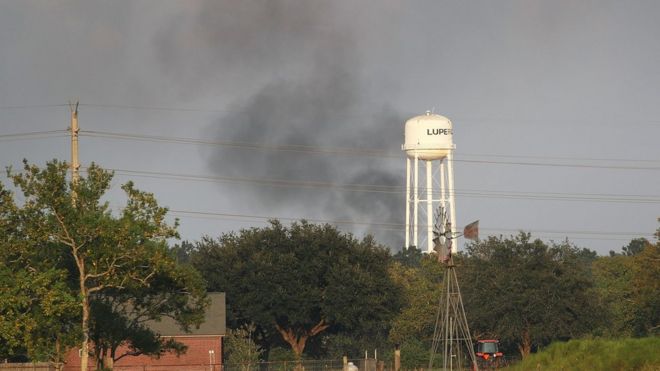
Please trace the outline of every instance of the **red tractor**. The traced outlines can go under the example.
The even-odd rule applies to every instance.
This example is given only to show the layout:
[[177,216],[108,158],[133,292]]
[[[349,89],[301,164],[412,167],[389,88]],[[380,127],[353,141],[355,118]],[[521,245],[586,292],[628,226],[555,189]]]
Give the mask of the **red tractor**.
[[476,350],[477,362],[479,369],[484,370],[500,368],[500,362],[503,358],[503,353],[499,351],[498,347],[499,341],[497,340],[478,340]]

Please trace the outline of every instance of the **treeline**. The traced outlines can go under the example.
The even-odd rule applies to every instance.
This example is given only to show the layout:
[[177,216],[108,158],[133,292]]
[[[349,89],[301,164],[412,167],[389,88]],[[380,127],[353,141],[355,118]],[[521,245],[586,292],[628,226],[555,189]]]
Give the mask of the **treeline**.
[[[12,186],[0,186],[0,359],[29,359],[61,362],[67,350],[77,345],[104,367],[112,367],[113,361],[125,356],[185,351],[181,344],[163,339],[143,324],[146,320],[172,316],[184,329],[201,323],[208,291],[226,291],[228,328],[227,362],[312,358],[361,357],[378,349],[379,359],[391,357],[394,346],[400,346],[404,368],[426,367],[440,293],[443,266],[434,255],[427,255],[412,247],[395,254],[369,236],[359,239],[329,226],[302,221],[286,226],[274,220],[267,227],[253,228],[171,246],[177,225],[165,223],[167,209],[159,206],[152,194],[136,190],[131,182],[123,186],[127,204],[113,213],[104,198],[113,174],[93,164],[79,181],[67,181],[67,163],[54,161],[42,169],[27,163],[21,171],[7,170]],[[640,337],[658,335],[660,318],[660,243],[638,239],[605,257],[567,242],[548,244],[523,233],[509,237],[491,237],[472,243],[454,259],[473,338],[498,338],[506,355],[523,357],[556,341],[587,337]],[[116,354],[121,345],[128,345],[132,354]]]

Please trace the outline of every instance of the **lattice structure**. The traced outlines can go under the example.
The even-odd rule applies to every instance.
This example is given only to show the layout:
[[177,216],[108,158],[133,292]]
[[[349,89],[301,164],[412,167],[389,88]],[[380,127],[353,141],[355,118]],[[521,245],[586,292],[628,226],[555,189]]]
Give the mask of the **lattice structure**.
[[466,366],[471,365],[473,370],[477,370],[476,358],[464,308],[454,265],[453,258],[450,258],[446,265],[442,283],[443,287],[442,293],[439,301],[429,365],[429,370],[436,369],[440,369],[440,363],[443,370],[463,370]]

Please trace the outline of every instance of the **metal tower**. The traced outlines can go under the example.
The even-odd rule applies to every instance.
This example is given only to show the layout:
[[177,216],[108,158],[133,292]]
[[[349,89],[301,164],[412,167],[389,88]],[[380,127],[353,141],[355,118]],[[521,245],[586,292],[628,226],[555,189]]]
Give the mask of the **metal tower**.
[[[442,363],[442,370],[463,370],[466,366],[471,365],[473,370],[478,370],[476,357],[463,303],[452,254],[452,240],[460,236],[450,234],[452,229],[450,228],[446,213],[441,207],[438,211],[436,223],[434,229],[434,240],[439,259],[445,266],[442,284],[443,286],[438,306],[434,333],[429,362],[429,371],[434,369],[434,362],[437,355],[442,355],[435,366],[437,370]],[[464,234],[468,234],[467,227]]]

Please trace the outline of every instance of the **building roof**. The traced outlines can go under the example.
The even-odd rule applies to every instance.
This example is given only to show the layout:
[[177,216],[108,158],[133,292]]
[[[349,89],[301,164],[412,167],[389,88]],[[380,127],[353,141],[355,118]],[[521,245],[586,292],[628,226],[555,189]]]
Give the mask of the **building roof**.
[[211,302],[205,313],[204,322],[198,328],[192,327],[189,332],[185,332],[172,318],[165,317],[160,321],[151,321],[147,322],[147,326],[156,332],[163,336],[207,336],[211,335],[222,336],[226,334],[226,317],[225,292],[212,292],[207,294]]

